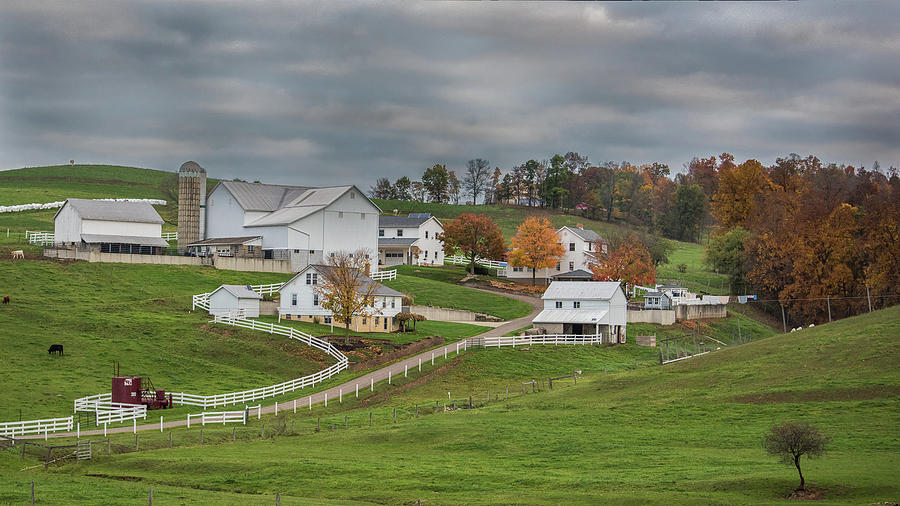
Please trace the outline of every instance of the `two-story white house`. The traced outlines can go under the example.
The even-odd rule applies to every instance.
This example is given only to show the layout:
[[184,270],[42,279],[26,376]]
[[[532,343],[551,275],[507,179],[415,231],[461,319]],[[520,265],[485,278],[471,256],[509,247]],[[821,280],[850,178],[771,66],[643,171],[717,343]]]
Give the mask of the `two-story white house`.
[[581,335],[602,334],[603,342],[618,343],[625,343],[627,316],[627,299],[620,282],[576,281],[553,281],[542,296],[544,308],[533,320],[534,327],[546,329],[547,334],[577,334]]
[[428,213],[413,213],[406,216],[379,216],[378,245],[378,262],[380,266],[407,265],[443,265],[444,258],[443,243],[436,237],[443,232],[443,227],[439,220]]
[[[559,242],[564,248],[564,252],[555,267],[540,269],[535,273],[535,279],[540,283],[548,283],[557,279],[585,279],[585,275],[591,272],[590,265],[602,262],[602,257],[608,254],[608,245],[595,231],[585,229],[580,225],[575,227],[564,226],[557,230]],[[531,268],[509,266],[506,271],[506,277],[515,280],[531,281],[532,277]]]
[[148,202],[109,201],[69,198],[54,216],[54,240],[57,246],[98,250],[105,253],[162,254],[169,244],[161,236],[162,218]]
[[293,270],[298,270],[311,264],[324,263],[324,259],[335,252],[364,250],[372,256],[372,268],[377,268],[374,256],[378,250],[377,234],[380,209],[354,185],[319,188],[227,181],[222,181],[207,195],[205,218],[205,240],[221,238],[259,238],[263,258],[290,259]]
[[[279,320],[284,319],[343,326],[343,322],[333,321],[333,312],[322,307],[321,295],[318,289],[320,284],[324,282],[322,271],[331,267],[325,265],[309,265],[284,284],[279,291],[280,299],[278,310]],[[374,285],[374,304],[352,318],[350,329],[359,332],[392,332],[399,329],[399,324],[394,317],[402,311],[402,299],[404,294],[380,284],[365,275],[363,283]]]

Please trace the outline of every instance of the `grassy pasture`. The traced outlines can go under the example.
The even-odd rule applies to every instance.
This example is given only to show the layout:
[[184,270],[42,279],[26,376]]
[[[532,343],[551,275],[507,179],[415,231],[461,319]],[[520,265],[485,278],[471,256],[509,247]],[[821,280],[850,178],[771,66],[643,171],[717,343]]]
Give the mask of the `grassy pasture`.
[[411,275],[398,274],[396,280],[384,281],[385,285],[402,292],[413,295],[414,304],[435,306],[473,311],[493,315],[505,320],[511,319],[527,315],[531,312],[531,306],[524,302],[491,293],[487,293],[437,280],[419,276],[414,271]]
[[[195,503],[271,502],[276,491],[282,494],[282,505],[323,502],[456,504],[460,503],[571,504],[619,503],[624,504],[782,504],[797,482],[795,470],[765,455],[760,437],[775,422],[803,419],[820,427],[832,440],[830,452],[822,459],[803,461],[809,484],[825,492],[820,504],[868,504],[900,498],[895,470],[900,466],[897,414],[900,410],[900,376],[896,367],[900,349],[900,308],[892,308],[791,334],[779,335],[668,366],[653,366],[646,351],[633,346],[479,350],[464,356],[457,365],[422,386],[411,388],[364,409],[296,414],[269,423],[272,430],[294,418],[296,432],[258,441],[259,426],[238,429],[239,442],[230,443],[231,429],[207,428],[207,436],[220,444],[199,445],[196,430],[176,432],[180,447],[105,457],[44,472],[20,472],[21,463],[11,451],[0,454],[0,501],[21,501],[32,478],[60,504],[75,499],[103,504],[145,502],[149,486],[168,497]],[[569,382],[535,394],[512,393],[510,400],[495,400],[479,408],[432,415],[429,407],[417,419],[409,408],[416,402],[425,408],[445,396],[444,388],[467,388],[459,382],[480,383],[473,391],[501,393],[507,384],[536,375],[562,374],[577,366],[586,374],[576,387]],[[391,420],[394,407],[402,408],[397,425]],[[323,432],[314,433],[317,415],[322,417]],[[368,411],[374,412],[375,427],[368,427]],[[130,480],[91,477],[98,474]],[[619,364],[605,375],[601,369]],[[350,430],[342,429],[346,414]]]

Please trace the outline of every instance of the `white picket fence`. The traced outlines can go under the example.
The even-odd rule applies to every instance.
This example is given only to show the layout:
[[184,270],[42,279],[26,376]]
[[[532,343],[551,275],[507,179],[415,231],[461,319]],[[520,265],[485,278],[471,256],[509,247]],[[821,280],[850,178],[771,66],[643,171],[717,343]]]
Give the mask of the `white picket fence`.
[[96,425],[101,425],[140,419],[146,419],[147,415],[147,405],[141,405],[111,403],[97,407],[96,414]]
[[[480,258],[476,258],[476,264],[491,269],[497,269],[497,276],[505,277],[507,273],[508,263],[504,262]],[[445,264],[461,265],[469,265],[469,259],[463,256],[457,255],[445,256],[444,261]]]
[[246,426],[248,411],[232,411],[210,412],[203,412],[199,414],[187,414],[188,427],[190,428],[191,420],[199,418],[202,426],[204,426],[208,423],[212,424],[241,423]]
[[26,237],[29,244],[38,244],[43,245],[54,244],[55,240],[55,234],[51,232],[26,231]]
[[74,417],[70,416],[65,418],[55,418],[14,422],[8,422],[0,423],[0,435],[11,437],[22,436],[32,434],[45,434],[60,431],[69,431],[73,430],[74,424]]
[[385,281],[392,280],[396,279],[397,275],[397,269],[392,270],[375,272],[370,274],[370,278],[376,281]]
[[167,240],[165,241],[177,240],[178,237],[177,232],[162,232],[161,235],[162,239]]
[[[278,292],[284,283],[272,283],[270,284],[248,285],[251,290],[261,295],[273,294]],[[192,310],[199,308],[209,311],[209,297],[212,292],[205,293],[197,294],[192,296]]]
[[478,345],[486,347],[492,347],[532,345],[581,345],[600,344],[604,343],[602,334],[584,335],[554,334],[550,335],[517,336],[469,338]]

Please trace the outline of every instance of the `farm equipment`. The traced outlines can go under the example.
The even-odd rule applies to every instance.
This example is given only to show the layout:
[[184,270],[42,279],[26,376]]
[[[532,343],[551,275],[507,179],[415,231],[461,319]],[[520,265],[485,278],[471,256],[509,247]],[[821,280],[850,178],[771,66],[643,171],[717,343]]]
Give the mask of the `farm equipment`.
[[146,405],[149,410],[172,408],[172,394],[166,395],[165,389],[155,389],[149,378],[133,377],[123,377],[118,374],[112,378],[112,395],[111,402],[116,403],[142,405]]

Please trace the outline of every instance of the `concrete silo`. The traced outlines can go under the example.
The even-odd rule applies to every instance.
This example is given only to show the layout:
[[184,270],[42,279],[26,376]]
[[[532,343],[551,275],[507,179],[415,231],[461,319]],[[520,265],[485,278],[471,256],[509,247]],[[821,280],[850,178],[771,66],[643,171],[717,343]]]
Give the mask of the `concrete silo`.
[[185,252],[187,245],[201,240],[205,238],[206,186],[206,170],[194,161],[188,161],[181,165],[179,172],[178,195],[178,232],[177,247],[179,252]]

